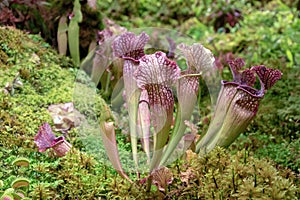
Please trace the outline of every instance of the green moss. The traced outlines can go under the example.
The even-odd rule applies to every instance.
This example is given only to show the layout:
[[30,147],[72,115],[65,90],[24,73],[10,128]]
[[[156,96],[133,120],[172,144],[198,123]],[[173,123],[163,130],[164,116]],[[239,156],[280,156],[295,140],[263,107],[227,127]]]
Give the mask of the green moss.
[[171,166],[174,180],[168,187],[167,192],[163,193],[158,191],[155,186],[150,192],[146,193],[146,185],[138,182],[132,185],[118,178],[112,179],[107,189],[110,191],[108,198],[147,199],[237,199],[298,199],[300,190],[295,181],[297,179],[293,173],[284,173],[278,170],[268,161],[264,159],[258,159],[245,150],[239,151],[234,155],[230,155],[225,149],[217,148],[206,156],[200,158],[195,154],[189,153],[186,160],[181,160]]
[[[12,28],[4,27],[0,27],[0,36],[1,52],[6,54],[10,58],[14,58],[14,62],[4,62],[0,63],[0,72],[1,76],[0,84],[0,88],[4,88],[5,84],[12,81],[16,74],[20,72],[20,80],[24,87],[16,89],[13,96],[5,96],[1,90],[0,98],[4,101],[0,104],[1,114],[1,124],[0,128],[3,134],[18,136],[22,135],[31,136],[35,135],[40,125],[45,122],[51,123],[51,119],[46,109],[51,104],[66,102],[70,102],[72,98],[76,70],[71,68],[65,68],[67,59],[60,56],[42,41],[42,39],[38,36],[33,37]],[[7,144],[7,138],[2,138],[0,143]],[[70,61],[67,65],[71,66]]]
[[[52,124],[52,119],[47,110],[49,105],[57,103],[70,102],[73,94],[74,80],[76,73],[76,69],[70,68],[66,68],[66,66],[72,66],[68,59],[60,56],[53,50],[38,36],[31,36],[13,28],[5,27],[0,27],[0,45],[1,43],[0,53],[7,55],[8,59],[4,62],[0,62],[0,130],[1,134],[0,141],[0,146],[11,150],[8,155],[2,150],[6,156],[10,155],[27,156],[31,156],[38,151],[34,143],[33,137],[37,133],[39,126],[46,122]],[[2,90],[7,82],[11,82],[18,72],[20,75],[19,79],[23,84],[22,88],[17,88],[12,96],[4,94]],[[3,177],[8,178],[11,174],[4,169]],[[39,161],[39,158],[35,157],[31,159]],[[1,163],[5,166],[7,164]]]
[[[232,145],[231,149],[242,149],[245,147],[255,152],[257,157],[268,157],[274,159],[276,163],[290,168],[299,174],[299,156],[288,148],[294,143],[298,143],[300,119],[300,98],[299,77],[300,73],[299,68],[299,54],[300,50],[299,45],[299,22],[293,10],[282,3],[283,1],[274,0],[259,9],[242,10],[243,18],[239,26],[232,29],[231,33],[220,33],[210,34],[210,39],[203,38],[202,42],[208,48],[213,50],[215,55],[223,55],[228,52],[233,53],[235,57],[240,57],[244,58],[248,67],[264,64],[268,67],[280,69],[283,74],[281,80],[278,81],[275,86],[266,93],[261,103],[257,114],[251,125],[247,128],[247,132]],[[231,80],[232,76],[225,64],[222,76],[224,80]]]
[[[44,122],[52,123],[52,119],[47,110],[48,105],[69,102],[75,99],[78,104],[78,109],[91,118],[94,123],[97,117],[103,116],[104,120],[112,118],[108,107],[99,95],[95,94],[95,89],[92,89],[91,97],[87,93],[80,93],[82,90],[89,91],[85,85],[76,84],[80,87],[79,96],[74,95],[75,77],[77,73],[77,69],[67,67],[73,65],[67,58],[61,57],[47,45],[43,42],[39,36],[30,36],[12,28],[0,28],[0,44],[4,44],[5,48],[0,48],[0,52],[6,55],[8,59],[0,63],[0,75],[1,73],[0,86],[1,90],[0,95],[0,130],[1,134],[0,141],[0,152],[2,153],[0,174],[6,186],[18,173],[8,166],[16,157],[28,157],[31,161],[32,168],[27,169],[25,176],[30,177],[31,184],[29,189],[30,197],[38,199],[44,199],[56,197],[60,199],[70,198],[73,199],[77,198],[88,199],[103,196],[105,183],[105,169],[91,156],[76,150],[64,157],[59,159],[55,158],[51,149],[44,153],[39,153],[33,139],[39,128]],[[18,72],[20,74],[19,78],[23,85],[21,88],[16,89],[13,95],[5,95],[2,90],[7,82],[11,82]],[[78,129],[73,129],[69,134],[73,137],[67,139],[75,142],[78,135]],[[13,56],[14,61],[7,61]],[[90,101],[93,96],[94,100]],[[10,41],[5,40],[6,37]],[[104,110],[107,112],[100,112]]]
[[188,174],[192,177],[184,188],[184,184],[179,184],[179,190],[185,190],[187,197],[191,194],[194,194],[199,197],[203,198],[214,199],[212,198],[222,199],[231,197],[233,199],[269,198],[274,199],[296,199],[297,191],[299,191],[294,182],[281,176],[276,168],[272,166],[272,164],[263,159],[260,160],[254,157],[245,150],[237,152],[235,155],[231,155],[223,149],[217,148],[208,155],[202,158],[195,157],[190,159],[188,163],[181,166],[179,175],[183,174],[191,169],[192,174]]
[[8,27],[0,27],[0,50],[1,60],[0,65],[1,63],[1,68],[10,63],[10,62],[15,60],[18,55],[17,54],[18,52],[22,50],[22,42],[24,39],[25,35],[20,31],[14,31],[16,32],[10,31],[12,29]]

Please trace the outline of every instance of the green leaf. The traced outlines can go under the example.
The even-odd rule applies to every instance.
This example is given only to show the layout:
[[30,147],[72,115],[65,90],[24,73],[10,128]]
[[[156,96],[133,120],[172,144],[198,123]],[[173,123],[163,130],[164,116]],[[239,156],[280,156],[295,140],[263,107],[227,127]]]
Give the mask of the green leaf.
[[107,153],[107,155],[113,166],[116,169],[120,176],[121,176],[126,179],[132,183],[132,182],[125,172],[124,171],[121,164],[116,141],[116,137],[114,123],[112,122],[100,122],[101,136],[103,141],[104,147]]
[[58,46],[59,54],[62,55],[66,55],[67,49],[67,33],[68,27],[67,22],[67,18],[66,16],[62,16],[59,21],[57,35]]
[[79,28],[80,30],[78,23],[82,22],[82,18],[81,7],[79,0],[75,0],[74,4],[73,11],[74,16],[71,18],[68,30],[68,38],[69,50],[72,58],[74,62],[78,67],[80,63],[79,38]]
[[77,22],[79,23],[82,22],[82,17],[83,19],[81,9],[81,5],[79,0],[75,0],[73,9],[74,17],[72,19]]
[[74,20],[71,19],[71,21],[69,25],[68,32],[68,40],[69,50],[72,58],[74,62],[78,67],[80,63],[80,59],[79,42],[79,27],[78,23]]
[[293,63],[293,56],[292,52],[288,49],[286,51],[286,55],[289,60],[291,62],[291,66]]

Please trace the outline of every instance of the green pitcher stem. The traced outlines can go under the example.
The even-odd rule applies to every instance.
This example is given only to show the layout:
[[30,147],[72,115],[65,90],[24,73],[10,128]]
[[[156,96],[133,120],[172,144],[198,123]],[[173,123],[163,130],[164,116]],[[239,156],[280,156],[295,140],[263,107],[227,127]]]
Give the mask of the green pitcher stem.
[[129,97],[127,104],[128,103],[129,122],[130,130],[130,135],[132,151],[133,159],[136,167],[137,173],[138,171],[138,159],[137,154],[138,156],[137,149],[137,123],[136,125],[137,119],[137,109],[138,102],[139,92],[135,91],[135,92],[130,99]]
[[156,168],[159,166],[162,157],[163,151],[163,149],[167,141],[170,128],[171,124],[171,120],[169,119],[168,118],[164,127],[163,127],[161,131],[160,131],[155,135],[154,136],[154,143],[153,152],[153,156],[151,160],[150,167],[150,172],[151,172]]
[[170,141],[166,148],[165,153],[164,151],[163,156],[161,160],[160,165],[164,165],[172,153],[173,151],[176,147],[182,136],[181,134],[181,137],[179,133],[185,130],[186,126],[183,124],[181,124],[185,122],[181,122],[184,120],[181,120],[181,112],[179,108],[176,116],[175,123],[172,133],[170,137]]

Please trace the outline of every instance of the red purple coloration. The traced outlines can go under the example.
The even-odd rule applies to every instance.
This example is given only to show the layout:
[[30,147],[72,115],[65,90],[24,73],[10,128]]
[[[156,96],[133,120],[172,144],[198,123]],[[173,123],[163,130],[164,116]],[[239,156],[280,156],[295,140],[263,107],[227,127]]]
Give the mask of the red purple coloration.
[[150,166],[150,171],[158,167],[162,153],[163,148],[166,144],[173,117],[174,99],[171,87],[180,76],[180,70],[176,63],[172,61],[167,58],[165,53],[161,52],[156,52],[155,54],[147,55],[143,56],[139,61],[138,67],[134,75],[138,87],[143,90],[147,90],[149,101],[149,105],[152,124],[156,133],[153,140],[154,140],[153,154]]
[[148,41],[149,37],[146,33],[142,32],[139,36],[137,36],[133,33],[129,32],[126,32],[118,37],[113,43],[112,46],[115,56],[127,59],[131,59],[135,61],[136,61],[143,56],[144,56],[144,47]]
[[52,132],[52,130],[49,124],[47,122],[40,127],[37,135],[35,136],[34,141],[37,146],[38,146],[39,150],[39,152],[43,152],[47,150],[47,149],[52,147],[53,141],[55,140],[55,136]]
[[[161,52],[157,52],[151,55],[146,55],[140,59],[140,62],[137,70],[135,73],[135,77],[137,81],[137,86],[142,89],[146,89],[149,96],[149,101],[150,109],[154,112],[161,112],[161,110],[156,110],[162,107],[165,108],[167,113],[169,114],[173,113],[174,99],[172,92],[170,88],[173,83],[177,80],[180,74],[180,70],[176,63],[170,60],[166,57],[165,53]],[[154,106],[156,105],[161,105],[158,107]]]
[[146,85],[153,84],[158,84],[163,85],[169,87],[177,80],[180,74],[180,70],[176,63],[176,62],[169,60],[163,52],[156,52],[155,54],[147,55],[143,56],[140,60],[139,66],[134,76],[136,77],[138,88],[139,86],[142,90]]
[[52,147],[58,157],[62,157],[63,156],[70,150],[71,146],[72,145],[68,143],[63,136],[57,137],[55,137],[49,124],[48,123],[44,123],[39,129],[38,134],[35,136],[34,141],[37,146],[38,146],[39,150],[39,152],[43,152]]
[[244,70],[241,74],[241,78],[240,82],[241,81],[240,83],[243,85],[254,86],[254,84],[256,80],[255,76],[253,72],[254,71],[252,71],[248,69]]
[[263,65],[259,65],[261,66],[255,66],[250,69],[253,71],[255,71],[259,78],[262,82],[265,89],[267,90],[271,88],[276,82],[277,80],[281,79],[282,74],[280,70],[276,69],[267,68]]
[[[266,89],[267,89],[274,85],[276,81],[281,78],[281,71],[267,68],[264,65],[252,67],[251,70],[247,69],[240,73],[240,71],[245,62],[241,59],[237,59],[228,63],[230,67],[234,78],[234,82],[222,81],[222,87],[218,99],[213,119],[206,134],[197,145],[196,151],[204,150],[209,152],[216,146],[227,147],[245,130],[257,113],[260,101],[263,97]],[[254,72],[257,74],[261,85],[260,91],[252,87],[256,80]]]
[[172,173],[168,168],[163,166],[155,170],[151,173],[152,181],[153,184],[157,186],[160,191],[164,192],[166,190],[167,186],[171,184],[172,183],[174,178]]

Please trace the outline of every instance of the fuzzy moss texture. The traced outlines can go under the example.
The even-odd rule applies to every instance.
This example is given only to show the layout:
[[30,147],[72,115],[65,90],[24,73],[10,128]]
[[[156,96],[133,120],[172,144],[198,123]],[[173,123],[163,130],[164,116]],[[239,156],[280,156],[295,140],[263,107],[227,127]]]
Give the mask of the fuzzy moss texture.
[[[37,148],[34,144],[33,139],[39,128],[44,122],[53,123],[47,109],[49,105],[73,101],[74,89],[74,81],[77,71],[68,58],[59,56],[56,52],[37,35],[30,35],[9,27],[0,27],[0,88],[4,89],[6,82],[11,82],[18,72],[23,86],[15,89],[13,95],[5,95],[1,90],[0,97],[0,178],[4,184],[3,190],[7,189],[16,177],[27,177],[30,181],[29,189],[25,189],[27,197],[34,199],[163,199],[297,199],[299,195],[299,187],[295,184],[296,179],[293,173],[285,170],[278,171],[270,162],[253,158],[248,152],[240,151],[235,155],[231,155],[223,149],[217,149],[205,157],[199,158],[192,153],[173,164],[170,168],[174,175],[174,180],[165,193],[161,192],[154,186],[150,193],[146,193],[145,186],[140,184],[138,180],[133,185],[120,178],[115,171],[95,158],[93,155],[83,152],[81,144],[77,139],[79,129],[73,129],[69,134],[68,140],[75,146],[70,153],[61,158],[54,157],[52,152],[39,153]],[[94,102],[97,117],[108,119],[110,115],[100,116],[102,111],[110,112],[99,95]],[[18,157],[27,157],[30,161],[30,168],[12,167],[12,161]],[[79,102],[80,112],[89,112],[91,111]],[[77,87],[84,87],[82,84]]]
[[[51,104],[71,101],[72,93],[72,85],[74,78],[74,70],[71,68],[61,68],[71,66],[70,62],[65,58],[59,58],[55,51],[51,50],[49,45],[43,42],[39,36],[35,35],[28,35],[8,27],[0,27],[0,56],[1,54],[0,65],[1,77],[0,82],[1,92],[0,96],[1,102],[0,106],[1,112],[0,117],[1,127],[0,125],[1,135],[1,144],[5,147],[9,147],[15,143],[20,144],[25,141],[27,137],[31,137],[35,135],[38,128],[42,123],[52,121],[46,109]],[[13,95],[5,95],[2,90],[7,82],[12,82],[17,73],[20,73],[19,80],[23,83],[23,87],[16,89]]]

